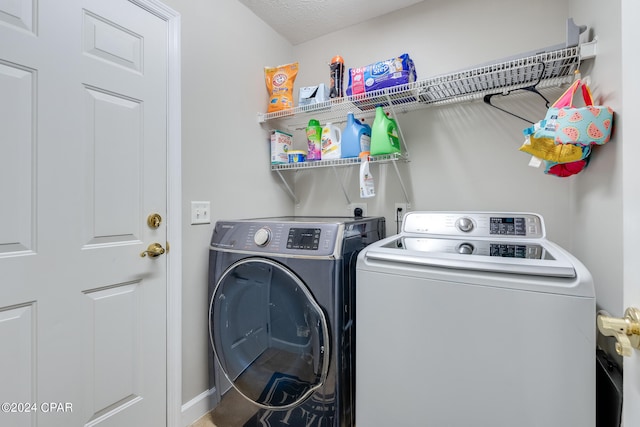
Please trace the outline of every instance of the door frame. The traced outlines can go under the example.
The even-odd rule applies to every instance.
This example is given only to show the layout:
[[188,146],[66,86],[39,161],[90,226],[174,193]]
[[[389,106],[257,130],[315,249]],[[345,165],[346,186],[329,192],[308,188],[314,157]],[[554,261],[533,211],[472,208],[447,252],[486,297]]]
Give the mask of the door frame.
[[182,392],[182,241],[182,222],[181,207],[182,203],[181,180],[181,40],[181,18],[179,13],[158,0],[128,0],[167,22],[167,54],[168,59],[167,78],[167,218],[167,250],[170,244],[170,254],[167,258],[167,303],[166,310],[167,314],[166,383],[166,408],[167,426],[181,426]]
[[[621,73],[622,79],[620,96],[622,101],[620,115],[616,116],[618,133],[618,138],[623,142],[621,158],[623,192],[622,196],[623,206],[623,234],[622,238],[623,252],[623,276],[621,310],[613,315],[621,316],[627,307],[640,307],[640,271],[636,261],[640,252],[636,243],[640,235],[637,219],[640,212],[640,192],[635,184],[639,176],[633,160],[640,152],[639,147],[633,142],[637,137],[632,121],[640,111],[636,100],[640,92],[640,85],[637,79],[637,68],[640,63],[637,57],[631,55],[640,30],[635,19],[640,15],[640,6],[636,1],[624,0],[621,3]],[[631,356],[623,358],[623,398],[622,423],[626,426],[634,426],[640,423],[640,350],[634,350]]]

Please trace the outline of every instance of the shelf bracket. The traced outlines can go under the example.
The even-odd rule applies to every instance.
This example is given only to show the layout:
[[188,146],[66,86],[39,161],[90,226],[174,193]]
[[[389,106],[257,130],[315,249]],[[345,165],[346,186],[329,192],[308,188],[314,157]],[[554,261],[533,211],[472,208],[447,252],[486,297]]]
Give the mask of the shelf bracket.
[[391,100],[390,93],[386,93],[386,97],[389,104],[389,108],[397,126],[400,139],[401,140],[404,147],[404,151],[406,156],[408,157],[409,155],[408,145],[407,144],[402,131],[399,120],[398,120],[394,105]]
[[282,173],[281,174],[280,170],[275,170],[282,181],[287,191],[294,202],[296,206],[300,203],[294,192],[289,184],[286,180]]
[[347,202],[347,206],[351,204],[351,202],[345,187],[344,182],[340,179],[339,175],[335,166],[330,167],[334,172],[336,179],[340,185]]
[[598,39],[596,35],[593,40],[589,42],[587,42],[580,44],[580,59],[582,60],[591,59],[595,57],[597,52],[597,45]]
[[402,178],[396,161],[393,161],[392,163],[394,167],[397,176],[404,195],[406,201],[408,205],[410,205],[410,201],[406,187]]

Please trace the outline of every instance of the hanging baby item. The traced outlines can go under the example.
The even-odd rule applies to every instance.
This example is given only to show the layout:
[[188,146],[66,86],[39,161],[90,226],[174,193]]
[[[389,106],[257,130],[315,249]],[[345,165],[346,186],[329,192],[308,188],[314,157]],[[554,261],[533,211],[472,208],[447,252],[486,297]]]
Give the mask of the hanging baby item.
[[[587,84],[580,79],[576,79],[571,85],[548,110],[544,119],[523,131],[526,139],[520,150],[528,153],[545,162],[545,173],[565,177],[581,172],[587,165],[592,145],[602,145],[610,140],[613,121],[613,111],[610,107],[602,106],[594,106],[591,92]],[[580,87],[585,106],[576,108],[573,104],[573,96]]]

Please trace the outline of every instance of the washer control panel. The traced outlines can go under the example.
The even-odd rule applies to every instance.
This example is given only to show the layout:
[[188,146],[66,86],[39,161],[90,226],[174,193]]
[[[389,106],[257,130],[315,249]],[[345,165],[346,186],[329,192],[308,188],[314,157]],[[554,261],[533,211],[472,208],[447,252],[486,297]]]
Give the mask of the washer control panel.
[[387,247],[400,248],[425,253],[456,254],[473,256],[478,255],[491,257],[510,258],[543,259],[554,259],[543,246],[535,242],[514,242],[496,239],[476,240],[418,237],[404,237],[392,243]]
[[504,237],[514,238],[539,239],[545,237],[544,223],[540,215],[529,213],[477,212],[409,212],[404,218],[402,228],[403,232],[430,235],[489,237],[499,238]]

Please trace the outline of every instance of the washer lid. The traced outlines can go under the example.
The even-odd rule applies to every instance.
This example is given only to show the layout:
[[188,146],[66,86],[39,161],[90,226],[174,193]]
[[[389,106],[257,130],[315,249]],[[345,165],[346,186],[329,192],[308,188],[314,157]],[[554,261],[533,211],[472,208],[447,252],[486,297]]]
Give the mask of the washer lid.
[[543,239],[529,240],[434,238],[419,236],[405,236],[388,239],[378,245],[370,246],[365,252],[364,259],[392,262],[399,264],[408,264],[468,270],[556,277],[575,278],[576,274],[572,261],[560,248]]

